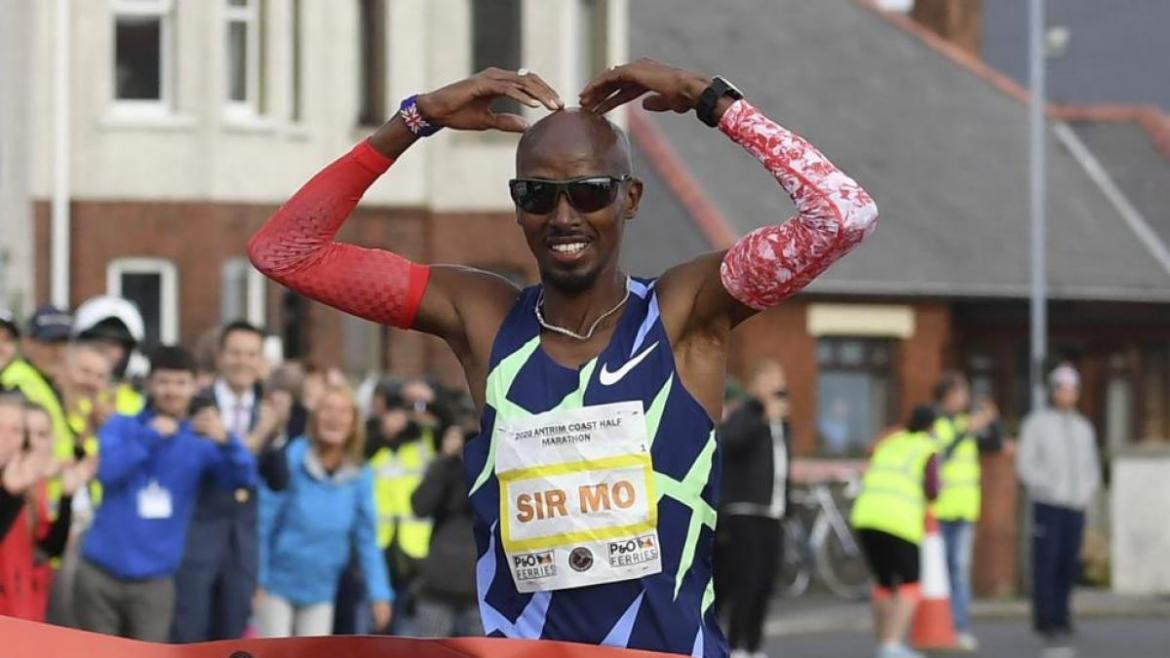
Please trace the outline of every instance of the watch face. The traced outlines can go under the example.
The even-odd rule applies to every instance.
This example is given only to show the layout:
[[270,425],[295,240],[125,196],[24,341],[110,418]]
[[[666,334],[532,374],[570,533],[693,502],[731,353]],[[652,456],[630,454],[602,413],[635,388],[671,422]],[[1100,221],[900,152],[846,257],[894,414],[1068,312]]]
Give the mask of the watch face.
[[741,99],[743,95],[739,88],[722,76],[715,76],[715,78],[721,81],[728,88],[724,95],[729,95],[736,99]]

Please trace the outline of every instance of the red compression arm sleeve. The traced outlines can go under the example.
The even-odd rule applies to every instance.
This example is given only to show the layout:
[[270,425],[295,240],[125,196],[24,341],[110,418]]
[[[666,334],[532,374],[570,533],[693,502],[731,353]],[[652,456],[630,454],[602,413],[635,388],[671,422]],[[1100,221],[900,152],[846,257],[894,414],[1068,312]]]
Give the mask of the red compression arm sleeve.
[[317,174],[272,216],[249,242],[249,254],[253,266],[276,282],[318,301],[371,321],[403,328],[411,327],[429,278],[429,268],[387,251],[337,243],[333,239],[366,190],[393,162],[364,141]]
[[724,113],[719,125],[721,130],[759,160],[789,194],[799,213],[783,224],[763,227],[743,236],[726,254],[721,267],[721,278],[726,289],[736,300],[758,311],[776,305],[808,284],[876,228],[878,209],[868,194],[853,180],[838,169],[806,141],[769,119],[744,100],[738,100]]

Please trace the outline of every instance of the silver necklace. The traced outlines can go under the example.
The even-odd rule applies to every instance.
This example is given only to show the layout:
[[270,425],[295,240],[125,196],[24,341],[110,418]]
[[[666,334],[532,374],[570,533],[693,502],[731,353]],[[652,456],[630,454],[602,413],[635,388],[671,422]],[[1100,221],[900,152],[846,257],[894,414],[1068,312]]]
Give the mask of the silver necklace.
[[626,292],[620,301],[613,307],[601,315],[594,321],[585,334],[579,334],[569,329],[547,322],[543,316],[542,309],[544,298],[544,292],[542,288],[534,309],[535,315],[540,325],[545,329],[582,341],[586,341],[590,339],[601,322],[622,307],[629,298],[630,292],[629,277],[626,276]]

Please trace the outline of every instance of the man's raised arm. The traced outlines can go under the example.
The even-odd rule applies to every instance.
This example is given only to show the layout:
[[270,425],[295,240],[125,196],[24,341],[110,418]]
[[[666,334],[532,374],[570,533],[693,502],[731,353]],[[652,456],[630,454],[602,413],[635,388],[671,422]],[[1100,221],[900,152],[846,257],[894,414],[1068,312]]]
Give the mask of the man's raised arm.
[[782,224],[762,227],[743,237],[724,254],[709,254],[672,270],[663,277],[660,292],[678,286],[677,299],[685,300],[688,327],[706,327],[715,319],[726,318],[731,326],[760,310],[774,306],[800,290],[875,229],[878,211],[869,194],[803,139],[769,119],[743,99],[726,81],[679,69],[646,58],[606,71],[581,91],[581,105],[601,114],[644,95],[642,108],[654,112],[698,113],[757,158],[789,194],[797,206],[798,214]]
[[543,104],[551,110],[560,107],[559,97],[536,75],[489,69],[470,78],[404,101],[399,113],[371,137],[318,173],[272,216],[249,243],[249,256],[254,266],[273,280],[313,299],[371,321],[404,328],[415,326],[442,333],[458,320],[447,291],[427,291],[432,269],[388,251],[335,242],[334,238],[365,192],[418,137],[429,135],[442,126],[462,130],[498,130],[522,132],[527,125],[521,116],[490,111],[489,103],[502,95],[533,107]]
[[249,255],[254,267],[273,280],[302,294],[351,314],[379,323],[406,328],[412,324],[427,284],[429,269],[391,252],[335,242],[334,237],[368,188],[394,161],[375,150],[367,139],[319,172],[271,217],[249,242]]
[[788,193],[799,213],[782,224],[761,227],[743,237],[725,253],[720,269],[721,281],[729,294],[742,304],[757,311],[774,306],[797,292],[826,270],[831,264],[851,250],[876,228],[878,216],[877,208],[869,194],[805,140],[771,120],[742,98],[727,108],[719,122],[719,129],[759,160]]

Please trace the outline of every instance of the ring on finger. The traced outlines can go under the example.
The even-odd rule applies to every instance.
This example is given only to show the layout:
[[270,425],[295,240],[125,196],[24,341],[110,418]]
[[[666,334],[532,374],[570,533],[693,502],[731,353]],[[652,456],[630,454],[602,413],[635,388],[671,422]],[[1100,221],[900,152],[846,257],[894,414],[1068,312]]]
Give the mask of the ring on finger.
[[522,76],[520,77],[526,76],[529,74],[529,70],[525,68],[521,68],[517,70],[517,75]]

